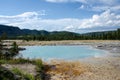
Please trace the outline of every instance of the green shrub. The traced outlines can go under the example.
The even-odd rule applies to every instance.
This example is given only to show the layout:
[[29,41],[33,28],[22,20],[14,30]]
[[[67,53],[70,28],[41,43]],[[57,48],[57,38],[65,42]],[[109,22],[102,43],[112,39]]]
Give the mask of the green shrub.
[[13,64],[23,64],[28,63],[32,63],[32,61],[28,59],[20,58],[16,59],[12,59],[8,61],[8,63]]
[[32,61],[34,62],[36,66],[40,67],[44,65],[42,65],[42,60],[40,59],[36,59]]
[[34,61],[33,59],[33,64],[36,65],[36,72],[37,70],[36,80],[44,80],[43,76],[44,78],[45,74],[44,76],[44,70],[43,69],[44,67],[41,59],[35,59]]
[[16,61],[18,64],[22,64],[30,62],[29,61],[29,60],[21,58],[17,58],[19,59],[16,59]]
[[29,80],[35,80],[35,77],[33,75],[26,73],[21,70],[17,69],[19,68],[14,68],[12,69],[13,73],[16,73],[14,74],[18,75],[22,77],[22,79]]
[[7,61],[2,59],[1,61],[0,59],[0,65],[3,64],[7,63]]
[[23,72],[17,68],[13,68],[12,71],[14,73],[18,75],[21,75],[22,77],[23,73]]
[[35,77],[33,75],[29,74],[25,73],[27,74],[24,74],[24,78],[28,80],[35,80]]
[[17,58],[19,59],[12,59],[8,60],[4,59],[0,59],[0,64],[6,64],[4,63],[11,64],[20,64],[29,63],[33,63],[32,60],[21,58]]
[[0,80],[7,80],[11,79],[12,80],[16,80],[14,78],[14,74],[10,72],[10,71],[5,68],[1,66],[0,67]]
[[36,66],[36,70],[38,71],[41,71],[43,68],[43,64],[41,59],[35,59],[34,61],[33,59],[33,64],[37,65]]

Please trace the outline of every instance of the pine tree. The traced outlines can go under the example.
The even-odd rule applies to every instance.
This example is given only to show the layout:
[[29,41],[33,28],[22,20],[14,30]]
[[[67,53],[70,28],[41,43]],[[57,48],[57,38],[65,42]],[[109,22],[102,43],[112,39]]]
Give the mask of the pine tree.
[[0,38],[0,60],[2,57],[2,42]]
[[1,36],[1,40],[3,40],[7,39],[7,34],[4,32]]
[[11,57],[12,57],[16,56],[19,52],[18,46],[15,41],[14,43],[13,41],[12,48],[10,49]]
[[118,29],[117,32],[117,39],[120,40],[120,29]]

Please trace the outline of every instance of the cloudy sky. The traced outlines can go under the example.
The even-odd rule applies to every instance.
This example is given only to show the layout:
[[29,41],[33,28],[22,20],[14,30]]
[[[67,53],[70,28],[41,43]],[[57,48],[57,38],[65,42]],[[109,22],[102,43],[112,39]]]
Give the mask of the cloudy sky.
[[26,28],[29,29],[45,30],[52,31],[69,31],[81,33],[88,32],[96,31],[113,30],[120,28],[120,0],[0,0],[0,24],[2,24],[16,26],[22,29]]

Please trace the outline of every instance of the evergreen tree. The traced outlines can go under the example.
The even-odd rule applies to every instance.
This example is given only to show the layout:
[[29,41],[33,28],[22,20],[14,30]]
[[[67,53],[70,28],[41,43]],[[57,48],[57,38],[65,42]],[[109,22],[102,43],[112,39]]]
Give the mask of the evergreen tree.
[[117,37],[120,41],[120,29],[118,29],[117,32]]
[[13,42],[12,47],[10,50],[11,56],[12,57],[16,56],[19,52],[19,49],[17,44],[15,43],[17,42]]
[[2,59],[2,42],[0,38],[0,59]]
[[1,36],[1,40],[3,40],[7,39],[7,34],[4,32]]

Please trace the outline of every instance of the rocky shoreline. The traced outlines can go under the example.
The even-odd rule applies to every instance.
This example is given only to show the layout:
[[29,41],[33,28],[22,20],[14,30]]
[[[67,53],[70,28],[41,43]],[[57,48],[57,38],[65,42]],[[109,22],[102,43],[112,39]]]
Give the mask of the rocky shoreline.
[[120,53],[120,40],[68,40],[54,41],[30,41],[16,40],[5,40],[8,42],[14,42],[14,41],[20,46],[38,46],[53,45],[53,46],[60,45],[89,45],[95,48],[109,51],[112,53]]

